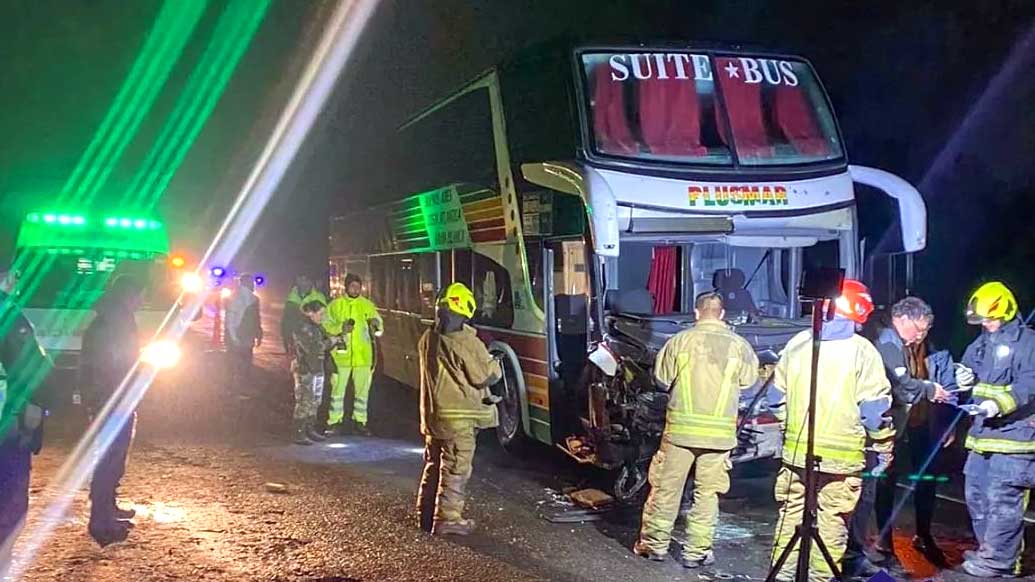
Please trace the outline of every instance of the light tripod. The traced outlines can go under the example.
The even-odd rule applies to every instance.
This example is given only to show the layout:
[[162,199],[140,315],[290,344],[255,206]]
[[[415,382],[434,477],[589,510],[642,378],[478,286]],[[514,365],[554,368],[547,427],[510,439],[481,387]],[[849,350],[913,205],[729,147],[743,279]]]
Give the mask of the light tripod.
[[786,561],[796,544],[800,543],[800,548],[795,578],[796,582],[807,582],[810,564],[810,555],[814,543],[830,567],[835,578],[841,579],[841,572],[819,534],[817,523],[818,499],[817,472],[819,459],[815,456],[815,426],[817,391],[817,378],[823,320],[832,318],[834,301],[828,297],[818,297],[814,299],[812,315],[812,344],[808,407],[807,414],[807,445],[805,461],[805,490],[804,495],[805,505],[801,523],[797,526],[793,535],[767,574],[765,582],[774,582],[779,571]]

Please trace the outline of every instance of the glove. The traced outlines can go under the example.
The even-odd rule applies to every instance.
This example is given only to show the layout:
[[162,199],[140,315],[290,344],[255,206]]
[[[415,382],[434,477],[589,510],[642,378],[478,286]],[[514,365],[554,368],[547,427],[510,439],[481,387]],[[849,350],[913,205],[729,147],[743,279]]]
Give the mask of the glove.
[[893,455],[890,451],[886,453],[880,453],[878,456],[878,461],[871,471],[871,474],[875,477],[881,477],[888,471],[893,461]]
[[1000,414],[1000,409],[997,403],[992,400],[985,400],[978,404],[979,413],[989,418],[994,418]]
[[961,388],[966,388],[973,387],[976,383],[976,376],[973,370],[970,368],[961,364],[955,364],[954,369],[956,384]]

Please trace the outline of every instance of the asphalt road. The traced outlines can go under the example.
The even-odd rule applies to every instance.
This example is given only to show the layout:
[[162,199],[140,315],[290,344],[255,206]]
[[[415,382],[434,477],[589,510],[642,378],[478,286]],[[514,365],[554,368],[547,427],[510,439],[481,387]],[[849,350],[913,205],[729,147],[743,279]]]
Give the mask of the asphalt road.
[[[223,355],[210,349],[202,321],[182,366],[156,383],[140,407],[137,437],[120,497],[139,511],[129,540],[100,550],[86,534],[86,492],[79,491],[67,516],[31,563],[26,580],[249,580],[370,581],[381,580],[563,580],[567,581],[765,579],[776,512],[772,496],[773,471],[771,465],[738,468],[731,492],[723,499],[715,566],[701,572],[685,570],[674,562],[650,563],[630,554],[639,522],[638,508],[625,508],[566,524],[547,519],[573,515],[562,492],[574,487],[606,486],[606,475],[578,468],[560,453],[536,446],[519,458],[500,450],[490,433],[481,434],[467,513],[478,522],[478,533],[468,538],[435,538],[418,531],[412,505],[422,458],[414,391],[380,379],[374,386],[371,415],[375,437],[340,437],[310,448],[290,444],[291,383],[273,324],[279,319],[275,304],[266,308],[267,341],[257,354],[255,374],[243,385],[230,386]],[[59,407],[50,423],[46,447],[35,460],[29,530],[33,529],[58,467],[66,460],[85,421],[76,407]],[[939,507],[935,532],[953,565],[960,563],[962,551],[973,547],[964,508],[945,501]],[[974,580],[956,571],[939,572],[909,546],[912,528],[907,510],[895,534],[903,560],[917,579]],[[286,485],[286,494],[267,491],[270,482]],[[684,525],[677,523],[677,541]]]

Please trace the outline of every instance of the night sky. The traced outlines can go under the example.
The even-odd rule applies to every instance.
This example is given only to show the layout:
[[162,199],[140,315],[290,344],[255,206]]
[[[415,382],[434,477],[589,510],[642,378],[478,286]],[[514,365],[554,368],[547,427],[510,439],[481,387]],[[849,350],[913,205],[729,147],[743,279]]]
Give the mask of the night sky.
[[[243,268],[266,271],[279,282],[293,275],[277,265],[302,265],[317,273],[325,264],[325,217],[369,202],[392,130],[410,114],[519,48],[563,34],[594,40],[712,41],[749,44],[799,54],[811,60],[832,96],[852,162],[890,170],[921,187],[929,208],[929,248],[919,259],[919,294],[930,299],[940,318],[935,338],[957,342],[974,332],[958,322],[966,294],[982,279],[1002,277],[1017,290],[1023,307],[1035,307],[1035,284],[1026,273],[1035,260],[1035,235],[1031,226],[1035,126],[1035,2],[935,2],[648,2],[412,0],[382,3],[341,82],[335,98],[239,260]],[[18,215],[61,186],[103,116],[160,6],[155,0],[7,0],[0,9],[0,51],[5,73],[0,78],[0,225],[0,253],[8,253]],[[320,1],[276,0],[209,122],[167,191],[161,206],[181,246],[198,250],[239,186],[269,131],[328,6]],[[156,132],[182,84],[223,1],[214,1],[161,98],[110,184],[109,194],[115,195]]]

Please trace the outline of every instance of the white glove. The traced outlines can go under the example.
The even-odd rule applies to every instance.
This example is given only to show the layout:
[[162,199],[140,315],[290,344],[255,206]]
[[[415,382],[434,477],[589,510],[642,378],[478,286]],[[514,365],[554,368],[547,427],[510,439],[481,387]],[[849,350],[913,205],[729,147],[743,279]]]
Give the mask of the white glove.
[[958,386],[961,388],[974,386],[976,382],[976,376],[973,370],[970,368],[961,364],[955,364],[955,380]]
[[1000,409],[997,403],[992,400],[986,400],[979,403],[978,407],[980,411],[979,414],[982,414],[988,418],[994,418],[1000,414]]
[[893,461],[893,457],[892,453],[882,453],[878,455],[878,461],[871,471],[871,475],[875,477],[881,477],[888,471]]

